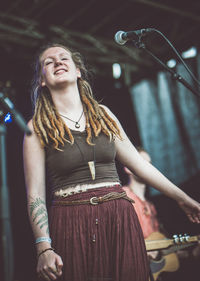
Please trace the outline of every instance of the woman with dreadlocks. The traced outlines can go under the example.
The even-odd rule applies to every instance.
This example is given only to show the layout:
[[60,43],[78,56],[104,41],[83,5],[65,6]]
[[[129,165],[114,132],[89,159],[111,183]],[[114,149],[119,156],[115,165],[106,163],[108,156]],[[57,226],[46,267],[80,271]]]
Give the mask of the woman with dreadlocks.
[[[192,199],[167,179],[155,168],[141,157],[126,135],[118,120],[108,108],[100,104],[94,99],[91,88],[87,80],[87,72],[80,54],[57,44],[49,46],[41,52],[37,60],[35,78],[33,88],[34,114],[28,125],[32,132],[32,136],[25,136],[24,143],[24,168],[27,191],[28,212],[35,239],[37,254],[37,272],[40,279],[48,280],[79,281],[147,281],[149,271],[143,235],[135,212],[130,199],[123,190],[115,167],[115,157],[136,175],[168,196],[174,198],[192,222],[200,223],[200,204]],[[51,193],[51,202],[48,206],[46,198]]]

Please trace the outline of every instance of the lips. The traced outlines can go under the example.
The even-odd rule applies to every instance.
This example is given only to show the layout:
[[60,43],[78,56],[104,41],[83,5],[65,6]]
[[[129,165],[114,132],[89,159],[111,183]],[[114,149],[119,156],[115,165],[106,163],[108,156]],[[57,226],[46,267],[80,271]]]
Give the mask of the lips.
[[61,73],[67,72],[67,70],[62,68],[61,69],[57,69],[54,73],[54,75],[63,74]]

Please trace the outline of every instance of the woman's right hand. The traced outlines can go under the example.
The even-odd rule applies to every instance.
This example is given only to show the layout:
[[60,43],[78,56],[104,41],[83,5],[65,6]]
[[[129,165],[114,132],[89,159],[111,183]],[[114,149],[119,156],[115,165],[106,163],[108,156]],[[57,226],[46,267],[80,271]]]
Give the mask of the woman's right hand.
[[62,271],[63,263],[61,257],[53,251],[51,251],[49,250],[40,255],[38,259],[37,268],[37,273],[39,278],[45,280],[52,281],[50,280],[55,280],[62,275]]

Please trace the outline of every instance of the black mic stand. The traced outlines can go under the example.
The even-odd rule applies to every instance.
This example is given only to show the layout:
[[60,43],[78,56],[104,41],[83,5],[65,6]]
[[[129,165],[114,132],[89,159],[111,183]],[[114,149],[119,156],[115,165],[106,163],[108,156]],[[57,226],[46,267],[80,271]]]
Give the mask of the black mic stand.
[[172,69],[170,68],[157,57],[150,51],[147,49],[144,43],[144,42],[141,41],[142,37],[140,35],[138,38],[138,41],[134,40],[132,41],[135,47],[136,47],[143,50],[150,55],[160,64],[169,72],[174,80],[176,80],[181,83],[195,95],[199,97],[200,97],[200,93],[189,84],[182,76],[177,73]]
[[6,158],[6,141],[5,143],[6,135],[6,128],[5,124],[1,123],[0,124],[0,212],[1,234],[2,251],[3,267],[3,279],[1,280],[8,281],[13,281],[14,275],[14,261],[13,240],[11,228],[10,210],[9,193],[9,192],[7,184],[7,174],[6,165],[7,167]]
[[[11,223],[10,208],[9,191],[7,183],[7,174],[6,151],[6,132],[7,134],[6,126],[2,117],[2,123],[0,119],[0,217],[1,239],[2,252],[3,266],[3,281],[13,281],[14,275],[14,259],[13,240]],[[27,126],[23,118],[17,111],[12,108],[10,108],[11,113],[13,118],[18,125],[27,135],[31,135],[31,132]],[[5,102],[0,98],[0,101],[5,109]],[[0,97],[3,95],[4,94],[0,93]]]

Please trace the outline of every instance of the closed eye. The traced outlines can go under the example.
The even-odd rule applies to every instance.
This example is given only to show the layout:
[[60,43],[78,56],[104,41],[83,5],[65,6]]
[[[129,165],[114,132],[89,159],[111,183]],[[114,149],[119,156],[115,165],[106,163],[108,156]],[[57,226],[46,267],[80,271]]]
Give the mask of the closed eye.
[[49,61],[45,62],[45,65],[48,65],[52,63],[52,61]]

